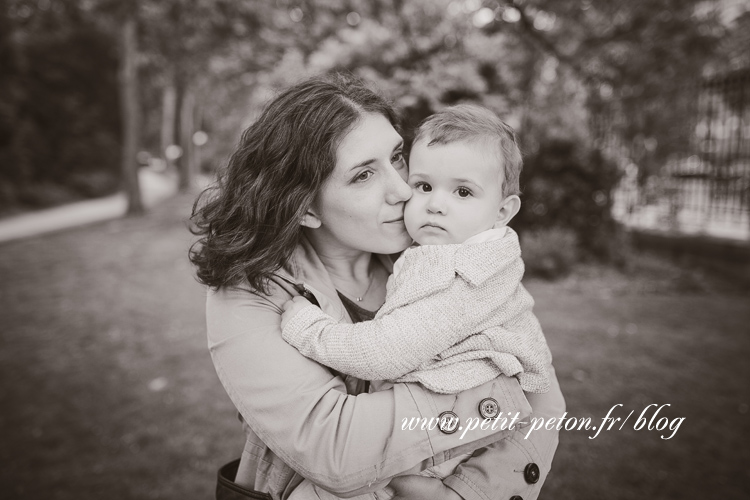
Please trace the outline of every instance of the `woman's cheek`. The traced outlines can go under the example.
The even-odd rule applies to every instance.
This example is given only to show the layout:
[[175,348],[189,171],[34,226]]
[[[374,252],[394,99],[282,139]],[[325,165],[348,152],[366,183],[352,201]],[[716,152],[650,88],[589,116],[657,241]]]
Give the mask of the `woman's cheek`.
[[374,253],[389,254],[399,253],[409,247],[413,242],[413,240],[403,225],[401,225],[402,230],[396,236],[391,236],[388,240],[389,244],[384,248]]
[[414,196],[406,203],[404,211],[404,219],[406,223],[407,230],[411,231],[411,226],[417,222],[418,218],[420,202]]

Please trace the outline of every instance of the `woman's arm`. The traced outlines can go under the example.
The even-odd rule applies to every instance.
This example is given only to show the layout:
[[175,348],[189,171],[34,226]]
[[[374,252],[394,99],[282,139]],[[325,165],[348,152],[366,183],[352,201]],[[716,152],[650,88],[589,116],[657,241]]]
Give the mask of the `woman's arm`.
[[[531,419],[544,419],[545,423],[555,419],[550,431],[543,426],[537,430],[531,430],[530,425],[518,429],[512,435],[475,452],[472,458],[458,466],[452,475],[447,477],[443,482],[458,493],[465,500],[509,499],[516,494],[526,500],[533,500],[537,498],[550,470],[558,442],[559,432],[555,427],[565,412],[565,402],[557,380],[554,368],[549,365],[549,376],[551,387],[548,393],[527,395],[533,410]],[[535,464],[538,469],[538,477],[534,483],[534,468],[529,464]],[[533,420],[525,419],[527,423]]]
[[[348,395],[342,379],[332,375],[328,369],[306,358],[282,339],[280,329],[280,305],[289,297],[285,292],[269,297],[233,289],[208,294],[207,319],[209,347],[217,373],[228,394],[245,420],[260,438],[283,460],[302,475],[339,496],[349,496],[367,491],[368,485],[383,481],[432,457],[433,463],[442,463],[456,446],[480,448],[504,436],[500,430],[464,429],[453,434],[444,434],[436,427],[401,430],[403,423],[436,417],[444,411],[452,410],[462,420],[478,417],[477,404],[490,393],[491,383],[456,395],[435,395],[414,384],[397,384],[391,389],[371,394]],[[496,386],[493,397],[508,411],[519,411],[523,417],[530,413],[530,407],[516,379],[503,377]]]

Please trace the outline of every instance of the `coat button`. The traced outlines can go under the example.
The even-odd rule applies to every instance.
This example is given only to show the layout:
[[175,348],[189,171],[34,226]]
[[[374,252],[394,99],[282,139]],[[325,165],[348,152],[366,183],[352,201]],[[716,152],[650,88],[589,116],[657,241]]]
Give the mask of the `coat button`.
[[534,463],[528,463],[524,470],[524,478],[527,483],[531,484],[538,483],[540,476],[540,471],[538,466]]
[[523,498],[521,496],[515,495],[511,497],[510,496],[510,500],[523,500]]
[[485,419],[492,419],[498,416],[499,412],[499,404],[495,399],[491,398],[485,398],[480,402],[478,407],[480,415]]
[[451,411],[446,411],[441,413],[438,417],[438,427],[440,431],[446,434],[450,434],[454,433],[458,430],[459,424],[459,420],[458,415]]

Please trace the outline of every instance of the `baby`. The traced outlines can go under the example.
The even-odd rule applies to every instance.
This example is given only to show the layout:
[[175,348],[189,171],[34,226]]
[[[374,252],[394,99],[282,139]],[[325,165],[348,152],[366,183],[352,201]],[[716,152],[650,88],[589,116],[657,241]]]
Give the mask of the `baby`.
[[[455,393],[480,385],[501,375],[515,376],[525,391],[542,393],[549,389],[547,368],[552,359],[540,326],[532,312],[533,300],[520,282],[524,271],[517,234],[506,225],[520,210],[519,181],[522,160],[512,129],[486,108],[458,104],[428,118],[418,127],[412,149],[408,182],[414,193],[404,209],[405,226],[417,245],[407,249],[396,262],[388,282],[386,300],[372,321],[342,325],[299,296],[285,304],[282,323],[284,339],[306,356],[343,373],[374,381],[370,390],[383,390],[393,382],[418,382],[434,392]],[[467,454],[421,472],[426,475],[443,479],[460,463],[468,458]],[[294,499],[332,496],[304,481]],[[484,418],[494,418],[499,408],[489,407],[479,409]],[[389,497],[388,488],[375,494],[380,499]]]

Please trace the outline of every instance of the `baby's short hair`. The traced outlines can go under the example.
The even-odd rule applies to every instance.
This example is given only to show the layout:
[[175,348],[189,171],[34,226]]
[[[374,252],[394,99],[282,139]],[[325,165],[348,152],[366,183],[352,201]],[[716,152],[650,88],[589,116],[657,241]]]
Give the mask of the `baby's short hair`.
[[505,180],[502,188],[503,196],[515,195],[520,194],[519,178],[522,167],[522,157],[516,139],[514,130],[500,119],[496,114],[488,109],[476,105],[466,104],[459,104],[444,109],[430,116],[421,122],[416,131],[413,144],[429,138],[428,147],[437,144],[448,144],[462,140],[477,141],[486,140],[491,145],[495,146],[500,158],[503,162]]

